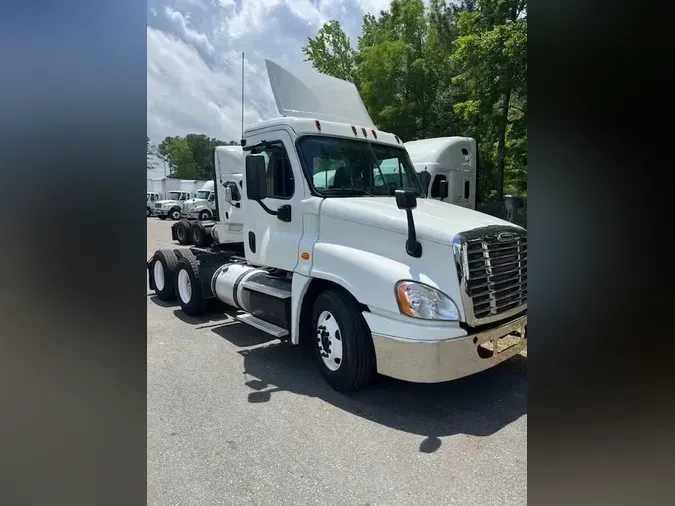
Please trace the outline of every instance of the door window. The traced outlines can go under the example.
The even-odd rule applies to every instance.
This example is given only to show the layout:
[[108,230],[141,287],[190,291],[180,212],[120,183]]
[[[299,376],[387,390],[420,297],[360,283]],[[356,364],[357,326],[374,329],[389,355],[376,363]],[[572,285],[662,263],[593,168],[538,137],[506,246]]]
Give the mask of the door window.
[[292,167],[285,148],[281,141],[270,145],[260,152],[263,156],[265,160],[266,169],[267,193],[269,198],[284,199],[290,199],[294,193],[294,180]]
[[440,196],[440,184],[441,182],[446,180],[447,179],[445,175],[439,175],[441,174],[437,175],[436,175],[433,181],[431,191],[431,198],[439,198]]

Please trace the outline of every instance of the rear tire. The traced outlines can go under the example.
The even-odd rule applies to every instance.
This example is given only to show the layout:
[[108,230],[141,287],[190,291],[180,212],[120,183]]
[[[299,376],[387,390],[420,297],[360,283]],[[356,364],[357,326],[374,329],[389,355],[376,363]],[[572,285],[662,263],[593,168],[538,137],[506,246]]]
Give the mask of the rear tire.
[[196,246],[201,247],[207,247],[210,243],[211,236],[207,233],[205,228],[198,221],[192,225],[191,230],[191,235],[192,241]]
[[370,330],[361,313],[361,309],[356,301],[348,294],[341,290],[328,290],[319,294],[314,305],[312,317],[312,326],[315,352],[324,377],[331,387],[340,392],[353,392],[369,384],[375,376],[376,366],[375,353]]
[[173,251],[176,256],[178,260],[187,256],[194,258],[195,258],[195,256],[191,250],[184,248],[178,248],[173,250]]
[[174,280],[179,303],[183,312],[191,316],[198,316],[204,313],[206,308],[206,301],[203,296],[198,260],[191,254],[183,256],[177,263]]
[[180,245],[185,245],[190,244],[190,225],[181,221],[176,225],[176,237]]
[[178,260],[174,252],[170,250],[165,249],[156,251],[149,265],[150,279],[151,287],[154,287],[155,293],[160,300],[166,301],[175,299],[174,282],[174,275]]

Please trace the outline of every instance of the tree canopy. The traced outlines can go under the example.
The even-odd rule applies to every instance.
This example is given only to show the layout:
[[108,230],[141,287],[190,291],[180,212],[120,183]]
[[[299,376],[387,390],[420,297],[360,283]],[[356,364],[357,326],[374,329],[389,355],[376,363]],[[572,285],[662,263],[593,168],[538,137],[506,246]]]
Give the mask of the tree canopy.
[[213,150],[216,146],[227,145],[240,145],[234,141],[226,142],[200,134],[188,134],[183,136],[166,137],[156,148],[152,148],[148,137],[148,156],[155,153],[169,164],[170,170],[169,176],[182,179],[197,179],[204,180],[212,178],[214,169]]
[[445,0],[431,0],[427,8],[421,0],[392,0],[387,10],[363,17],[362,32],[354,49],[338,21],[328,21],[302,49],[306,58],[318,71],[355,83],[377,127],[397,134],[405,141],[453,135],[468,136],[477,139],[480,154],[479,197],[482,201],[501,198],[504,193],[527,194],[527,0],[464,0],[451,3]]

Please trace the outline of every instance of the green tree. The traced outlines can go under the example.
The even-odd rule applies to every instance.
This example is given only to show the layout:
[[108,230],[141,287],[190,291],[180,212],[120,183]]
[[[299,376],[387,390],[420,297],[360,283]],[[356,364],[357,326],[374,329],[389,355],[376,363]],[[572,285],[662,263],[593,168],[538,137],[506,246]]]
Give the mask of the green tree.
[[504,180],[507,167],[513,177],[511,188],[526,192],[525,170],[527,145],[526,140],[527,79],[527,20],[525,0],[478,0],[478,9],[459,13],[458,28],[459,36],[455,42],[451,60],[458,72],[451,82],[467,93],[466,100],[454,104],[455,111],[480,130],[494,148],[487,153],[496,167],[496,198],[501,199],[504,193]]
[[200,134],[188,134],[184,136],[166,137],[157,147],[158,156],[167,161],[170,167],[170,177],[185,179],[199,179],[204,180],[213,178],[214,168],[213,151],[216,146],[225,145],[240,145],[235,141],[226,142]]
[[345,80],[356,83],[358,79],[356,74],[355,53],[347,36],[342,29],[338,21],[334,20],[325,24],[319,31],[316,38],[309,38],[307,45],[302,48],[303,53],[306,57],[320,72]]
[[198,179],[198,176],[193,153],[185,137],[166,137],[159,146],[159,152],[168,161],[170,168],[169,176],[182,179]]
[[479,199],[501,197],[504,191],[526,193],[527,189],[527,4],[525,0],[430,0],[427,9],[421,0],[392,0],[388,9],[377,15],[365,15],[356,51],[352,47],[338,22],[332,21],[322,27],[303,49],[304,54],[317,70],[355,83],[371,116],[378,127],[398,134],[404,141],[441,136],[460,135],[474,137],[478,142],[480,157],[478,184]]

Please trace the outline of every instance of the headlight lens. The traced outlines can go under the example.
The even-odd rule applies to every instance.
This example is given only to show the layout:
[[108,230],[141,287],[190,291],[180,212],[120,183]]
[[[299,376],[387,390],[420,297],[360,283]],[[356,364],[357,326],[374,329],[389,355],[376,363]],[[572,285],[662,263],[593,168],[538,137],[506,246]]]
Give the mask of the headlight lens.
[[433,288],[420,283],[409,281],[399,281],[396,286],[396,293],[399,306],[402,313],[408,316],[423,319],[455,321],[459,319],[459,312],[457,306],[451,299],[441,292]]

